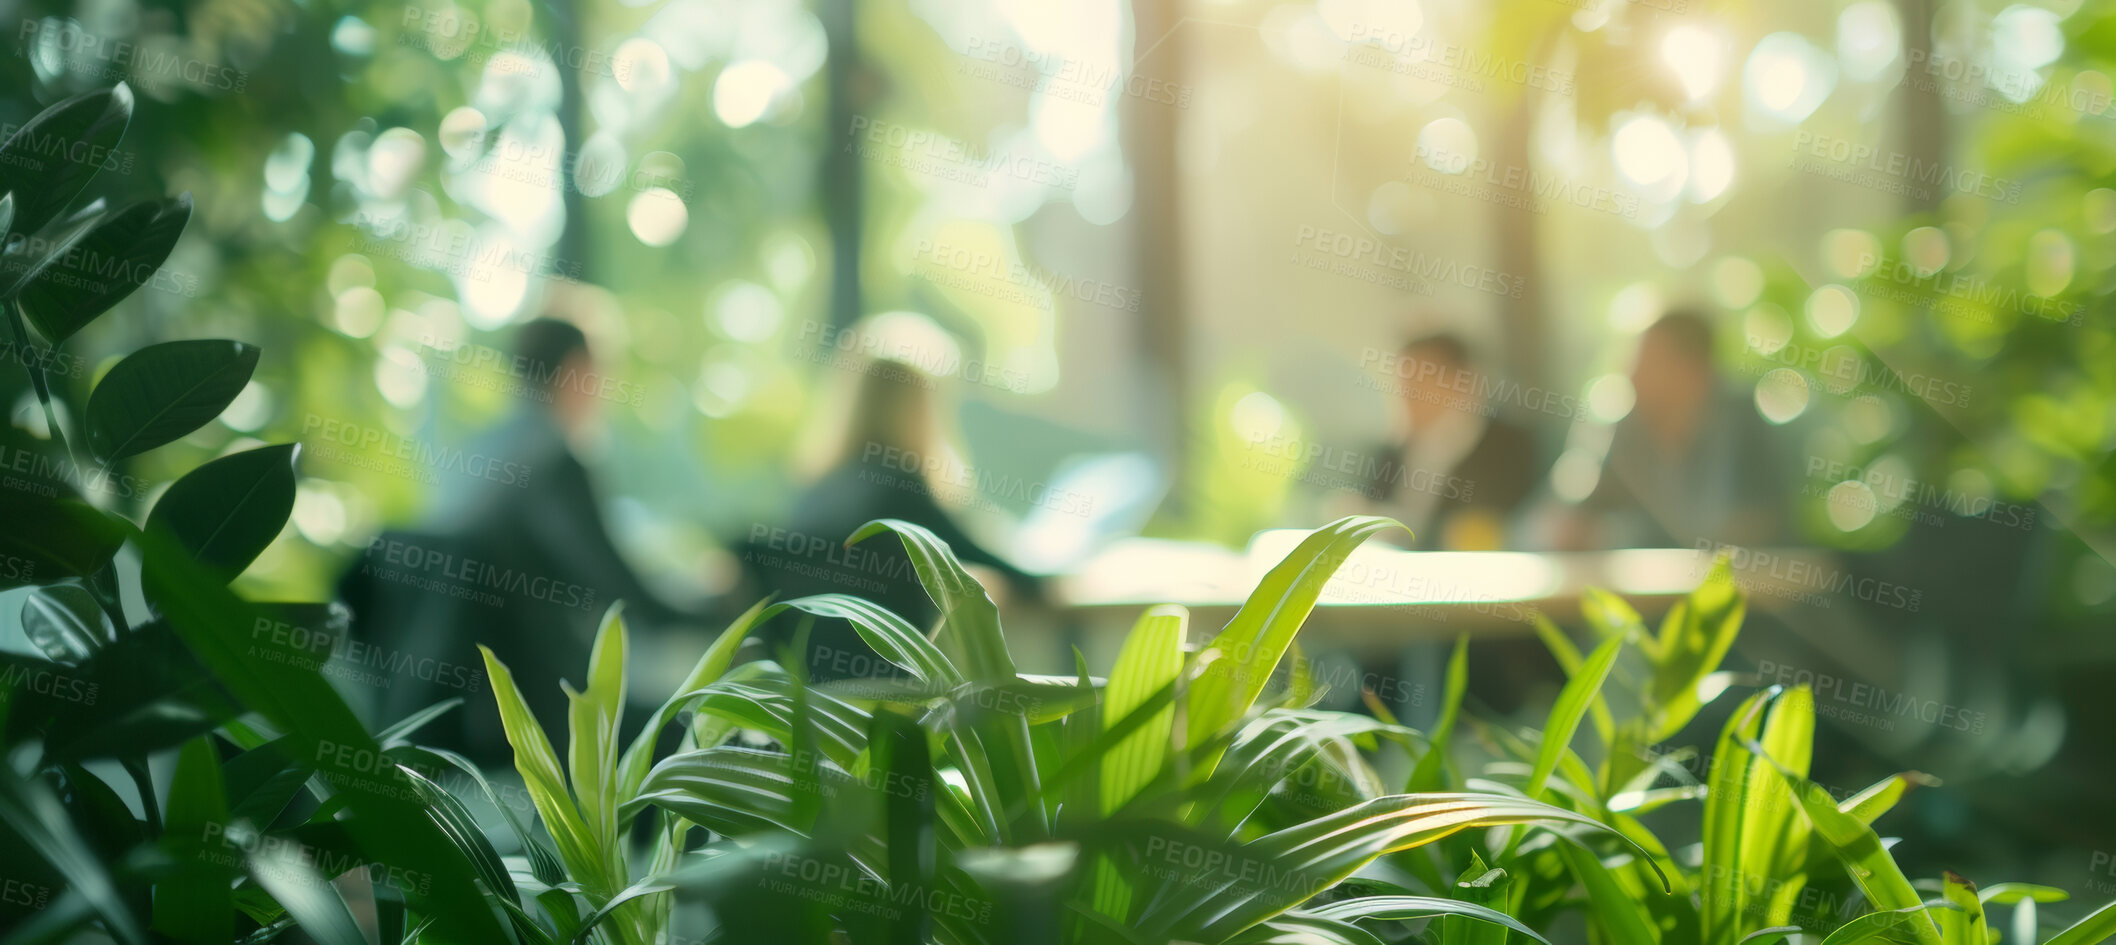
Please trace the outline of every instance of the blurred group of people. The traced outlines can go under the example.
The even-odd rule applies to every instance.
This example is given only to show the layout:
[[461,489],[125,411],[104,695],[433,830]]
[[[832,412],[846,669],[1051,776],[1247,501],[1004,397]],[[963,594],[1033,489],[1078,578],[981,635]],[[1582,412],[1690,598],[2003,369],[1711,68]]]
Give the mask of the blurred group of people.
[[[1761,545],[1785,538],[1785,472],[1776,437],[1742,389],[1723,380],[1714,364],[1714,331],[1707,316],[1675,309],[1641,333],[1628,376],[1634,404],[1613,427],[1573,436],[1588,406],[1566,397],[1562,411],[1546,409],[1557,399],[1503,378],[1453,332],[1416,336],[1385,362],[1390,391],[1400,399],[1396,438],[1361,451],[1366,478],[1325,503],[1334,510],[1390,515],[1416,532],[1415,547],[1439,550],[1581,550],[1618,547],[1697,547],[1699,543]],[[1556,457],[1573,449],[1590,451],[1564,469]],[[1536,418],[1556,421],[1563,429],[1536,429]]]
[[[564,726],[568,700],[551,680],[582,678],[594,633],[610,603],[622,599],[629,624],[645,629],[716,629],[750,601],[843,592],[870,599],[924,629],[938,616],[896,536],[876,535],[848,549],[843,540],[871,520],[893,518],[918,523],[947,543],[1001,597],[1035,595],[1038,582],[971,537],[938,498],[918,459],[951,455],[930,377],[881,361],[859,374],[847,428],[832,462],[801,491],[781,523],[761,523],[732,542],[741,584],[703,607],[673,604],[636,573],[618,549],[576,445],[596,428],[599,397],[582,378],[598,377],[586,335],[570,322],[546,317],[522,325],[515,337],[516,373],[540,386],[472,448],[480,455],[506,458],[532,472],[518,482],[456,476],[437,491],[434,512],[410,529],[380,535],[346,575],[339,589],[367,643],[397,657],[483,670],[477,646],[486,645],[520,680],[531,709],[548,726]],[[1387,373],[1401,409],[1393,440],[1355,453],[1354,480],[1336,482],[1329,511],[1386,514],[1410,525],[1422,550],[1543,550],[1768,542],[1778,536],[1782,492],[1769,429],[1741,393],[1717,376],[1710,321],[1694,312],[1670,312],[1642,334],[1629,376],[1636,403],[1602,440],[1605,453],[1589,488],[1553,483],[1552,456],[1562,447],[1561,432],[1521,422],[1522,404],[1457,334],[1422,335],[1401,347]],[[770,653],[813,679],[846,675],[847,655],[871,654],[852,627],[839,619],[778,620],[764,638]],[[457,713],[458,732],[436,731],[439,741],[486,752],[506,743],[490,713]],[[411,680],[384,693],[380,714],[392,719],[455,693]]]
[[[528,473],[502,482],[475,476],[450,477],[438,487],[430,512],[415,524],[377,536],[340,579],[338,592],[353,615],[352,633],[392,665],[453,667],[454,671],[393,677],[373,709],[389,721],[451,696],[479,697],[460,690],[464,679],[483,680],[482,645],[510,669],[534,715],[552,732],[567,724],[567,697],[554,680],[582,680],[595,634],[610,604],[621,601],[635,642],[716,631],[750,603],[768,595],[782,601],[825,593],[855,593],[924,628],[938,617],[897,537],[879,534],[848,550],[843,541],[868,521],[893,518],[918,523],[944,542],[998,594],[1035,592],[1036,581],[972,539],[943,507],[917,466],[903,459],[945,454],[930,379],[904,365],[876,364],[860,375],[850,420],[831,467],[802,490],[782,525],[760,525],[732,543],[742,571],[736,588],[696,607],[671,602],[629,564],[613,538],[579,446],[597,433],[601,400],[589,379],[599,377],[586,333],[562,318],[539,318],[516,329],[513,373],[533,384],[511,413],[469,447],[470,455],[503,458]],[[872,653],[843,620],[777,620],[765,636],[766,655],[777,657],[797,638],[809,658],[796,668],[814,679],[845,674],[846,655]],[[508,759],[505,736],[491,712],[458,712],[429,728],[430,740],[498,765]]]

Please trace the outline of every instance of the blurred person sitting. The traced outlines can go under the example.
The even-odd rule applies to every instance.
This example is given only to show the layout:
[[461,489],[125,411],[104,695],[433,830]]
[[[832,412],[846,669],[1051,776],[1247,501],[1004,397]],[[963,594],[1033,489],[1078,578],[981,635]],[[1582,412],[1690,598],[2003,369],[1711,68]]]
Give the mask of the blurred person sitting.
[[1763,420],[1744,389],[1722,382],[1714,362],[1714,329],[1705,314],[1679,308],[1666,313],[1642,334],[1630,376],[1636,404],[1614,431],[1598,482],[1565,525],[1558,544],[1568,547],[1694,547],[1700,543],[1762,545],[1783,540],[1786,478],[1772,428]]
[[[449,669],[392,676],[381,711],[387,721],[453,695],[476,702],[485,690],[480,643],[508,666],[529,706],[547,731],[564,730],[568,707],[559,679],[584,684],[591,643],[608,606],[620,600],[633,637],[694,619],[649,589],[624,559],[606,527],[588,470],[576,455],[576,445],[593,435],[600,421],[596,366],[585,334],[570,322],[544,317],[524,323],[515,333],[512,374],[527,384],[510,416],[465,448],[462,474],[446,477],[434,497],[433,511],[415,532],[385,532],[340,582],[340,596],[354,612],[354,632],[393,663]],[[438,719],[426,732],[434,743],[480,753],[480,762],[505,762],[511,755],[489,704]]]
[[1420,546],[1448,550],[1494,550],[1504,547],[1508,521],[1532,492],[1541,472],[1531,432],[1499,417],[1489,397],[1492,386],[1474,366],[1468,346],[1459,336],[1445,332],[1419,337],[1405,344],[1386,374],[1393,377],[1400,402],[1398,437],[1373,449],[1372,476],[1363,489],[1374,514],[1390,515],[1411,528]]
[[[922,630],[931,630],[939,616],[895,533],[879,533],[847,548],[843,542],[867,522],[891,517],[923,526],[944,542],[999,602],[1035,587],[1034,579],[974,541],[938,499],[931,474],[959,466],[941,431],[934,376],[903,362],[880,358],[866,363],[855,386],[846,432],[831,467],[799,495],[784,527],[754,526],[741,556],[751,580],[781,600],[826,593],[845,593],[879,604]],[[870,675],[872,652],[844,622],[818,620],[808,635],[810,677],[821,680]],[[786,644],[784,634],[768,636],[768,647]]]

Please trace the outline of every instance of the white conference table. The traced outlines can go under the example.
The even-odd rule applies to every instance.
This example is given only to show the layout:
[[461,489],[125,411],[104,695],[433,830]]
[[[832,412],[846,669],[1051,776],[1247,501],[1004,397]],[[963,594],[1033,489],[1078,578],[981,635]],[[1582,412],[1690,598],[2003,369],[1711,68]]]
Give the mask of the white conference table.
[[[1462,632],[1495,635],[1532,632],[1532,615],[1540,611],[1565,624],[1577,616],[1577,601],[1589,586],[1611,591],[1648,613],[1659,611],[1697,586],[1712,566],[1712,553],[1701,549],[1653,548],[1579,552],[1456,552],[1408,550],[1372,541],[1355,550],[1324,588],[1309,635],[1335,645],[1363,649],[1449,639]],[[1260,532],[1243,551],[1203,543],[1137,538],[1115,542],[1047,588],[1050,604],[1098,625],[1108,619],[1128,622],[1144,607],[1164,603],[1188,606],[1202,621],[1237,609],[1263,578],[1309,532],[1287,529]],[[1753,606],[1769,609],[1787,595],[1768,593],[1774,576],[1760,571],[1737,573],[1737,581],[1751,591]],[[1807,549],[1766,551],[1781,560],[1822,561],[1826,554]]]

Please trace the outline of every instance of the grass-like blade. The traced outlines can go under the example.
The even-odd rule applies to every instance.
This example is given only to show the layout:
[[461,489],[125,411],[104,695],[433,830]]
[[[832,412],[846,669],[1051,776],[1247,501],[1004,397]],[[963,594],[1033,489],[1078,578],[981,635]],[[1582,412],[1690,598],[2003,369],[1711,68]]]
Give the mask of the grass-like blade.
[[770,601],[766,599],[758,602],[729,624],[700,657],[687,677],[664,703],[626,750],[619,764],[617,795],[621,803],[635,797],[652,763],[654,745],[663,728],[682,711],[690,694],[719,679],[728,672],[741,645],[765,618]]
[[1432,897],[1404,896],[1369,896],[1341,900],[1319,907],[1301,910],[1304,914],[1353,923],[1368,920],[1399,920],[1445,916],[1457,916],[1502,927],[1547,945],[1547,940],[1515,918],[1490,907],[1464,901]]
[[1554,845],[1574,876],[1578,877],[1587,892],[1590,913],[1598,920],[1595,924],[1603,933],[1603,940],[1612,945],[1658,945],[1659,937],[1647,922],[1642,904],[1628,894],[1608,867],[1586,848],[1567,842]]
[[1446,756],[1462,703],[1466,695],[1466,670],[1468,635],[1459,635],[1446,667],[1445,688],[1441,710],[1430,737],[1430,746],[1417,762],[1406,786],[1409,793],[1436,791],[1449,786],[1446,782]]
[[[1267,574],[1226,626],[1198,656],[1209,661],[1188,688],[1184,702],[1188,744],[1199,744],[1248,713],[1328,582],[1345,560],[1368,538],[1384,530],[1404,527],[1389,518],[1351,515],[1314,531]],[[1203,766],[1208,772],[1217,759],[1207,759]]]
[[2112,901],[2087,917],[2048,940],[2044,945],[2095,945],[2116,936],[2116,901]]

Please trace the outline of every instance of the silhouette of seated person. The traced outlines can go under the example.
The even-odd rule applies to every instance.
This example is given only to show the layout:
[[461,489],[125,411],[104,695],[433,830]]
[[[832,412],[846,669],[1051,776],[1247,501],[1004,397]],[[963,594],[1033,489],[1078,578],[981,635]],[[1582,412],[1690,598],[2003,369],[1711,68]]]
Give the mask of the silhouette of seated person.
[[1642,334],[1630,377],[1636,400],[1629,414],[1617,424],[1598,479],[1559,543],[1569,547],[1696,547],[1702,542],[1766,546],[1787,536],[1784,502],[1787,478],[1773,428],[1760,416],[1747,389],[1723,383],[1714,364],[1714,331],[1708,318],[1694,310],[1675,310],[1664,315]]
[[[785,600],[825,593],[843,593],[880,604],[922,631],[930,631],[940,616],[895,533],[876,534],[848,548],[842,543],[869,521],[893,517],[925,527],[946,544],[999,602],[1034,590],[1034,579],[974,541],[939,500],[951,486],[936,485],[929,473],[953,468],[954,454],[941,435],[933,388],[937,379],[910,365],[886,359],[870,362],[859,377],[846,434],[833,465],[798,496],[783,527],[755,526],[741,555],[746,573],[761,590]],[[808,629],[805,657],[809,678],[820,681],[891,674],[846,622],[817,618]],[[794,640],[800,616],[779,617],[765,639],[774,659]]]
[[608,606],[622,599],[627,627],[634,639],[694,618],[653,593],[626,562],[607,530],[589,473],[573,449],[599,423],[598,378],[585,333],[568,322],[546,318],[526,322],[516,332],[511,373],[530,386],[507,418],[468,445],[464,473],[443,478],[432,512],[415,532],[384,532],[341,580],[341,597],[354,612],[354,631],[393,659],[434,671],[393,675],[380,709],[385,722],[450,696],[464,696],[466,705],[422,729],[421,741],[464,751],[483,763],[502,764],[512,759],[493,707],[478,644],[486,645],[509,669],[529,706],[548,733],[565,731],[568,706],[558,680],[584,685],[591,644]]
[[1473,365],[1468,347],[1456,334],[1440,333],[1415,339],[1403,346],[1391,375],[1400,401],[1398,438],[1371,448],[1373,473],[1363,487],[1372,513],[1394,517],[1412,529],[1419,547],[1448,550],[1496,550],[1504,547],[1508,523],[1534,489],[1541,471],[1531,432],[1499,416],[1489,398],[1494,384]]

